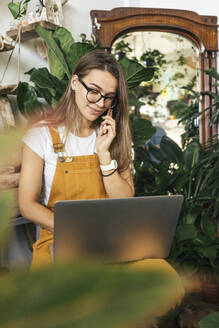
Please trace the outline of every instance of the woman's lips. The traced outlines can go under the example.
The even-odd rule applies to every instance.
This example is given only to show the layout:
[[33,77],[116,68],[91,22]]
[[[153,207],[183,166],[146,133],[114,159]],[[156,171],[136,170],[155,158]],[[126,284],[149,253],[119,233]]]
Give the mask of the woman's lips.
[[96,115],[97,116],[101,114],[101,111],[99,110],[97,110],[91,107],[89,107],[90,111],[92,115]]

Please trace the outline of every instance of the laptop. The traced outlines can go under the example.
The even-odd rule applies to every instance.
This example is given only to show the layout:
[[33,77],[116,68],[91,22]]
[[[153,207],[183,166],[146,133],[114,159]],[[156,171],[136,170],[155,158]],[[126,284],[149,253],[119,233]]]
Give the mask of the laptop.
[[183,201],[183,195],[175,195],[173,196],[151,196],[115,199],[81,200],[59,201],[55,203],[54,214],[54,262],[95,259],[111,263],[126,262],[148,258],[165,258],[168,256],[181,209]]

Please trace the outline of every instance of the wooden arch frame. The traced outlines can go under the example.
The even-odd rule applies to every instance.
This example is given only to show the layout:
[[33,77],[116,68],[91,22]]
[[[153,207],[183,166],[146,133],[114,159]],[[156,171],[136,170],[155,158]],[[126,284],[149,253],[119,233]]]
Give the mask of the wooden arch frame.
[[[213,66],[216,70],[216,64],[218,48],[217,16],[203,16],[191,11],[170,9],[148,8],[122,7],[120,8],[115,8],[110,11],[94,10],[90,12],[92,23],[92,29],[97,41],[101,47],[110,51],[113,42],[120,36],[125,33],[135,31],[161,31],[179,34],[189,39],[194,42],[199,50],[200,64],[200,88],[201,92],[208,91],[216,92],[213,79],[204,73],[205,70]],[[216,124],[210,128],[209,123],[212,111],[203,112],[201,117],[200,132],[200,139],[203,144],[207,141],[210,136],[218,133],[218,127]],[[208,107],[211,103],[211,98],[205,95],[202,100],[202,106],[201,111]]]

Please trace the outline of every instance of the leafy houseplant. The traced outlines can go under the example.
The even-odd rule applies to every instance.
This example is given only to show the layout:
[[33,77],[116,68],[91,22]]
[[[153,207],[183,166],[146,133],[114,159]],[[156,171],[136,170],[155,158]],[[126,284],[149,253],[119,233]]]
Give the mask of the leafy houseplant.
[[[184,127],[185,132],[182,136],[182,143],[183,147],[188,143],[194,138],[199,138],[199,123],[200,117],[205,111],[210,111],[209,115],[210,117],[209,124],[209,128],[211,128],[213,124],[219,123],[219,96],[217,92],[198,92],[193,90],[194,84],[192,80],[191,83],[183,88],[187,91],[187,97],[186,102],[179,100],[172,106],[171,110],[172,114],[174,114],[180,119],[179,121]],[[209,77],[215,79],[215,89],[219,84],[219,75],[213,67],[204,71]],[[202,111],[199,110],[199,104],[203,96],[209,97],[211,101],[211,105]]]
[[[198,138],[190,139],[185,145],[184,150],[180,149],[176,143],[167,137],[163,137],[159,149],[152,145],[135,148],[135,184],[137,196],[148,195],[175,194],[184,194],[184,202],[170,255],[169,260],[174,265],[181,269],[189,266],[194,271],[205,272],[213,274],[215,280],[219,278],[219,238],[217,228],[219,217],[219,190],[218,186],[219,166],[219,141],[209,142],[209,144],[204,146],[199,143]],[[151,160],[151,153],[158,160],[155,162]]]
[[8,7],[11,13],[12,14],[14,19],[18,19],[26,15],[27,11],[28,3],[31,1],[29,0],[23,0],[17,1],[11,0],[13,1],[9,2]]
[[[38,69],[34,68],[25,74],[30,75],[30,82],[34,85],[24,82],[20,82],[17,91],[17,102],[20,110],[26,117],[31,116],[32,112],[44,110],[39,98],[44,98],[47,103],[52,107],[57,103],[66,88],[75,65],[84,54],[98,47],[96,43],[85,40],[83,36],[83,42],[75,42],[70,32],[62,27],[58,27],[54,33],[51,32],[38,25],[36,28],[36,32],[44,39],[48,47],[48,54],[50,66],[50,71],[46,68],[42,68]],[[119,62],[123,70],[127,83],[129,89],[132,89],[139,85],[142,81],[146,81],[151,79],[154,73],[154,68],[145,68],[135,60],[130,60],[125,55]]]
[[[206,145],[201,145],[199,141],[198,128],[194,129],[194,123],[201,114],[198,109],[202,94],[197,92],[193,91],[191,87],[185,87],[191,93],[191,101],[189,106],[181,102],[175,108],[185,129],[183,140],[184,150],[180,149],[174,141],[166,137],[161,140],[160,149],[150,145],[136,148],[135,166],[136,172],[135,179],[136,195],[184,194],[184,203],[170,256],[171,261],[176,262],[180,265],[190,265],[200,270],[213,271],[218,275],[217,269],[219,262],[219,240],[217,228],[219,220],[219,190],[218,186],[219,166],[219,143],[217,136],[213,136]],[[211,97],[211,105],[204,111],[212,110],[210,122],[210,126],[218,121],[219,115],[219,98],[216,92],[206,92],[205,95]],[[213,77],[217,86],[219,82],[219,74],[212,68],[204,72]],[[151,159],[152,153],[158,161],[154,162]]]

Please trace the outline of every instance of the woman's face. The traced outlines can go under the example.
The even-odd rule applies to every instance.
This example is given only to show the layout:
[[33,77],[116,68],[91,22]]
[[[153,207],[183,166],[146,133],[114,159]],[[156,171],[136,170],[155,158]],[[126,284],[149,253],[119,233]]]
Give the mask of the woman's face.
[[[91,96],[92,101],[92,94],[99,92],[102,96],[115,97],[118,85],[117,79],[109,72],[96,69],[92,69],[83,79],[79,80],[77,75],[73,75],[72,80],[72,88],[75,92],[75,98],[77,106],[79,110],[85,121],[90,124],[94,121],[110,107],[107,104],[108,100],[106,100],[102,97],[97,103],[89,102]],[[88,92],[86,88],[92,89],[96,91],[90,93],[88,97],[87,96]]]

